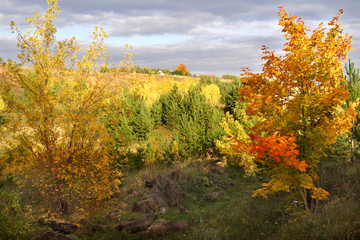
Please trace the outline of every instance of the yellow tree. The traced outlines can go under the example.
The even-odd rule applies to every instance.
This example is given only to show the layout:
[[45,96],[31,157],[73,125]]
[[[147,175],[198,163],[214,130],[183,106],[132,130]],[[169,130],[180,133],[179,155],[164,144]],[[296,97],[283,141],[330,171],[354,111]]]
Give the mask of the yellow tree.
[[[21,32],[12,21],[11,26],[16,35],[21,52],[19,56],[20,65],[10,60],[3,64],[0,92],[11,120],[1,129],[4,137],[1,141],[7,141],[8,150],[7,159],[9,170],[24,187],[28,182],[37,187],[42,195],[56,206],[61,206],[61,211],[66,212],[70,202],[86,203],[106,198],[112,193],[111,184],[116,174],[112,165],[107,147],[110,139],[105,127],[100,118],[101,111],[107,107],[106,100],[109,96],[108,86],[111,81],[111,75],[100,73],[99,69],[107,66],[106,60],[108,56],[104,42],[105,34],[102,29],[96,27],[93,33],[93,43],[86,50],[82,58],[78,58],[79,48],[76,44],[75,38],[58,42],[54,36],[57,30],[53,23],[57,16],[59,9],[57,0],[48,0],[49,7],[45,13],[40,14],[35,12],[33,17],[27,18],[28,27],[25,33]],[[25,64],[31,64],[33,70],[28,71],[21,68]]]
[[252,129],[250,136],[252,141],[250,146],[242,141],[238,141],[237,148],[241,150],[251,149],[257,160],[262,162],[269,171],[271,179],[268,183],[264,183],[262,188],[256,191],[254,195],[266,197],[270,194],[280,191],[287,191],[302,198],[306,210],[310,210],[308,200],[310,196],[317,201],[328,196],[328,192],[316,186],[314,181],[318,179],[317,166],[327,147],[334,143],[338,135],[348,131],[355,116],[354,104],[343,110],[342,105],[349,95],[344,84],[345,80],[342,67],[342,63],[351,47],[352,37],[343,34],[341,26],[338,22],[343,11],[342,10],[328,23],[329,29],[325,29],[322,23],[309,34],[310,30],[306,28],[302,19],[288,14],[282,6],[278,13],[280,18],[279,22],[286,40],[283,56],[276,56],[274,52],[265,47],[263,49],[265,63],[261,73],[255,74],[245,69],[242,80],[243,84],[239,92],[240,99],[249,103],[246,111],[249,116],[260,116],[262,120],[258,121]]

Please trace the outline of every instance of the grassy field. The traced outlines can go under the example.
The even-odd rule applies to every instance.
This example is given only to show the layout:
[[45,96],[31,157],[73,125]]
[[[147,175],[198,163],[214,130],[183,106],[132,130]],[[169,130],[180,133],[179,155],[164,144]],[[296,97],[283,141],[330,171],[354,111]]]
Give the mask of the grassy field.
[[[26,239],[45,231],[49,228],[37,225],[37,220],[42,217],[68,221],[79,225],[80,229],[72,235],[72,239],[144,239],[144,235],[121,232],[115,229],[117,225],[135,218],[143,218],[148,214],[140,213],[133,213],[131,210],[134,203],[139,200],[146,199],[157,191],[161,195],[161,189],[151,189],[145,187],[145,180],[161,176],[166,179],[173,170],[180,170],[182,176],[177,182],[185,192],[185,198],[181,205],[171,208],[166,206],[165,214],[160,214],[155,222],[168,221],[187,221],[189,227],[181,232],[173,233],[153,239],[321,239],[358,239],[360,235],[360,205],[358,200],[360,195],[359,185],[360,165],[341,165],[330,162],[322,166],[323,180],[331,194],[329,199],[320,203],[318,211],[310,216],[302,217],[296,216],[293,211],[285,211],[286,202],[283,194],[278,194],[266,199],[252,197],[253,191],[260,187],[262,179],[254,177],[245,178],[240,169],[226,168],[226,172],[222,174],[206,171],[207,160],[193,159],[168,167],[155,165],[139,171],[128,173],[115,197],[105,201],[94,211],[78,209],[67,216],[55,215],[41,206],[41,199],[31,194],[31,189],[21,197],[16,191],[15,184],[9,179],[4,182],[4,186],[0,189],[2,204],[7,204],[9,210],[8,215],[11,219],[7,226],[18,232],[17,239]],[[89,231],[89,225],[81,225],[80,219],[87,216],[91,224],[98,224],[104,227],[96,233]],[[203,195],[214,191],[226,191],[217,200],[205,201]],[[119,215],[111,220],[107,216],[108,212],[115,209],[119,210]],[[180,208],[185,208],[187,213],[181,213]],[[2,224],[7,223],[2,215]]]

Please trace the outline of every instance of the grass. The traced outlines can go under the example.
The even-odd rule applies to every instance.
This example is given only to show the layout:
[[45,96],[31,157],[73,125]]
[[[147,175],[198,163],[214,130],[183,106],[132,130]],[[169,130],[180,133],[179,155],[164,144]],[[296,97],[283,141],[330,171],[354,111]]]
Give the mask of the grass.
[[[182,205],[167,209],[164,215],[159,215],[158,220],[165,219],[170,222],[187,220],[189,228],[183,231],[169,234],[155,239],[187,239],[191,240],[204,239],[360,239],[360,204],[358,200],[360,195],[359,181],[360,173],[359,164],[339,166],[333,162],[329,162],[321,166],[320,173],[327,185],[323,183],[331,193],[331,197],[320,204],[318,212],[304,218],[298,218],[294,221],[292,213],[285,210],[285,194],[277,194],[266,199],[252,197],[252,192],[261,186],[261,181],[255,177],[245,178],[240,170],[229,168],[225,174],[206,173],[203,169],[204,160],[196,159],[172,165],[171,167],[153,165],[139,171],[129,172],[121,185],[119,194],[115,197],[106,201],[94,211],[76,211],[67,217],[54,216],[71,222],[78,223],[82,217],[87,216],[92,224],[100,224],[105,225],[104,229],[95,233],[91,232],[87,225],[80,225],[80,230],[73,235],[73,239],[145,239],[141,234],[120,233],[114,228],[119,224],[135,218],[144,218],[147,214],[131,212],[132,205],[137,201],[148,197],[154,190],[144,187],[145,179],[161,176],[166,177],[177,168],[181,170],[181,178],[178,183],[186,193]],[[27,200],[18,192],[15,184],[7,180],[0,190],[1,205],[0,226],[0,239],[26,239],[39,234],[47,229],[36,224],[38,218],[47,214],[41,206],[41,200],[33,196]],[[203,195],[210,192],[222,190],[226,192],[217,199],[209,202],[204,200]],[[107,212],[114,209],[120,209],[120,215],[117,219],[106,219]],[[180,207],[185,207],[188,213],[184,214],[180,212]],[[333,175],[334,171],[339,175]]]
[[[135,192],[136,197],[127,197],[128,204],[121,219],[122,222],[135,218],[144,218],[144,214],[131,213],[130,210],[134,201],[145,198],[148,190],[143,187],[144,180],[159,175],[166,176],[175,169],[180,168],[182,173],[182,179],[178,181],[179,185],[183,188],[186,193],[185,199],[181,205],[173,208],[168,208],[165,214],[159,216],[159,219],[165,219],[170,222],[186,220],[190,227],[188,230],[177,233],[168,234],[165,239],[262,239],[266,236],[272,235],[277,229],[281,222],[284,203],[282,196],[275,196],[272,200],[270,206],[268,200],[262,199],[255,199],[251,197],[253,191],[261,185],[255,178],[251,179],[244,179],[242,175],[232,169],[225,175],[209,174],[205,173],[196,161],[176,165],[170,168],[150,168],[129,176],[124,184],[122,191],[127,192],[132,188]],[[221,190],[225,190],[226,194],[222,195],[216,200],[207,202],[203,199],[203,195],[210,192]],[[119,236],[119,233],[111,230],[106,233],[97,233],[87,239],[104,239]],[[124,239],[143,239],[143,236],[131,234],[120,234]],[[180,207],[184,207],[189,212],[186,214],[180,214]],[[259,232],[259,226],[262,226],[263,230]]]

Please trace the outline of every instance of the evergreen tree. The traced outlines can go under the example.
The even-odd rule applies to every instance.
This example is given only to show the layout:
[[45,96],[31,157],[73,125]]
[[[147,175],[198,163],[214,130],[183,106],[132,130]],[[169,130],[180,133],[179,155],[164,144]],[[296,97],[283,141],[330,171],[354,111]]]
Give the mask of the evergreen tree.
[[[359,68],[355,68],[355,64],[351,62],[350,58],[348,64],[345,64],[345,68],[347,76],[346,75],[348,90],[350,94],[350,95],[347,101],[347,105],[351,102],[356,100],[359,99],[360,95],[360,81]],[[356,150],[359,144],[360,138],[360,127],[359,122],[360,118],[359,114],[360,112],[360,108],[359,105],[356,109],[357,113],[358,113],[356,121],[353,121],[353,125],[352,129],[349,133],[349,141],[351,144],[351,162],[353,162],[357,159],[359,159],[360,152]]]
[[186,156],[198,153],[204,153],[209,147],[215,147],[214,140],[219,138],[222,134],[223,130],[218,126],[222,116],[221,112],[210,104],[206,102],[206,98],[201,93],[201,87],[199,85],[189,90],[182,101],[183,111],[176,127],[178,132],[178,138],[176,139],[179,144],[179,151],[182,156]]
[[182,96],[177,85],[175,84],[172,90],[167,94],[161,96],[159,100],[161,102],[162,106],[162,121],[165,125],[170,126],[176,126],[178,122],[178,119],[181,114],[182,110],[181,104],[182,100]]

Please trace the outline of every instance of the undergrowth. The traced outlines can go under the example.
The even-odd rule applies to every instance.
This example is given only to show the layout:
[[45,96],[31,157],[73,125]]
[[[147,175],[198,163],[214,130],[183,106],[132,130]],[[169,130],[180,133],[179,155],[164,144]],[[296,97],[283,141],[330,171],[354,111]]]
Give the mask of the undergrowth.
[[[119,232],[114,228],[119,224],[137,218],[144,218],[147,214],[131,212],[134,202],[147,198],[152,191],[144,186],[145,180],[160,176],[167,177],[173,170],[180,169],[181,173],[181,178],[178,182],[185,192],[185,197],[182,205],[171,208],[167,208],[165,214],[159,216],[157,221],[164,219],[170,222],[179,221],[188,221],[189,228],[181,232],[168,234],[157,239],[324,239],[360,239],[360,206],[359,202],[360,190],[359,186],[360,168],[359,164],[347,164],[340,166],[331,161],[323,164],[320,170],[323,177],[323,182],[332,195],[329,199],[320,203],[318,210],[310,216],[301,218],[294,216],[292,212],[285,210],[286,202],[283,194],[274,195],[267,199],[252,197],[253,191],[260,187],[261,181],[256,177],[245,177],[244,173],[234,168],[227,168],[225,174],[208,173],[203,167],[206,161],[199,159],[194,159],[169,166],[153,165],[138,171],[131,171],[123,181],[118,194],[93,210],[75,211],[70,216],[51,216],[79,224],[81,229],[71,236],[75,239],[143,239],[143,235]],[[33,197],[31,201],[24,201],[13,182],[6,179],[0,191],[1,204],[0,227],[0,239],[27,239],[46,230],[37,225],[37,219],[46,215],[48,211],[41,206],[41,201]],[[103,229],[94,233],[88,230],[85,226],[78,223],[83,216],[88,217],[92,223],[106,225]],[[214,191],[225,191],[226,193],[213,201],[204,201],[204,194]],[[111,219],[106,218],[107,213],[114,209],[120,209],[119,218]],[[186,209],[186,214],[179,213],[181,207]],[[335,180],[327,183],[327,179]],[[27,192],[30,198],[31,192]]]

